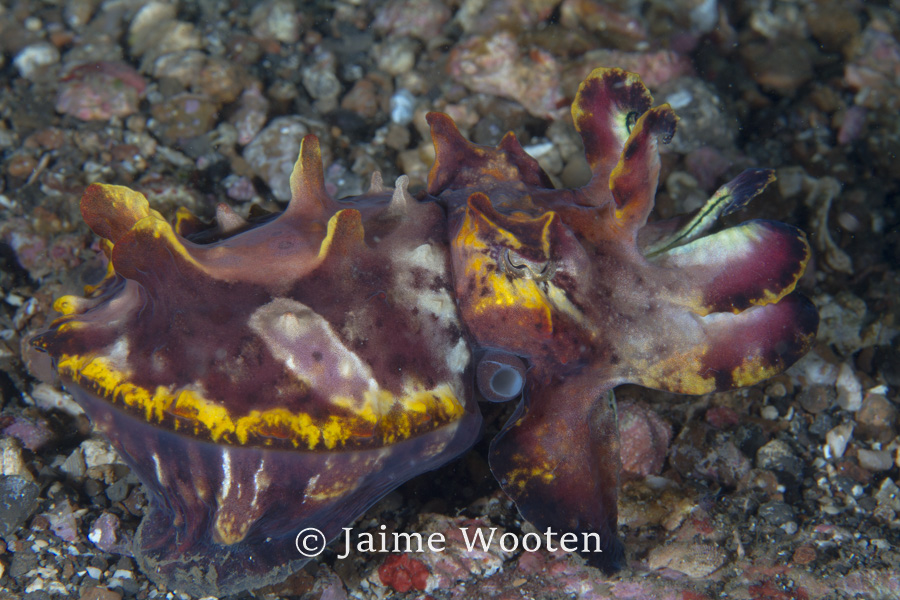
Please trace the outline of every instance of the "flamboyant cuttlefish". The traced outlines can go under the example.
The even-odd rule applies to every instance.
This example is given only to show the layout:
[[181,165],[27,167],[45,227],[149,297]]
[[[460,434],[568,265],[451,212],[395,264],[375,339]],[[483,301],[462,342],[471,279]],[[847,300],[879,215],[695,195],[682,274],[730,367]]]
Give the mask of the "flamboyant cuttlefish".
[[248,221],[221,204],[212,228],[183,213],[172,228],[141,194],[119,186],[91,185],[82,197],[81,212],[111,260],[106,278],[82,297],[64,296],[54,305],[62,315],[32,343],[51,354],[65,385],[146,485],[152,502],[133,547],[141,567],[159,583],[199,594],[228,594],[281,580],[307,560],[294,545],[297,531],[315,526],[330,540],[383,494],[418,473],[434,468],[473,446],[481,427],[473,379],[483,399],[520,403],[490,448],[490,468],[522,514],[540,530],[601,534],[603,552],[587,558],[608,572],[622,563],[623,548],[616,536],[616,503],[620,459],[612,387],[627,382],[681,393],[702,394],[755,383],[786,368],[808,350],[817,329],[818,313],[809,301],[793,291],[811,253],[801,230],[763,219],[709,233],[718,217],[740,208],[774,179],[769,170],[748,170],[720,189],[696,215],[649,223],[660,167],[657,143],[672,138],[677,120],[669,105],[651,108],[651,97],[637,76],[617,69],[596,69],[580,87],[571,111],[594,176],[584,188],[559,190],[510,133],[494,149],[466,142],[448,115],[428,115],[437,156],[420,199],[410,196],[404,176],[388,191],[377,174],[363,196],[336,201],[326,194],[318,140],[306,136],[291,178],[292,198],[284,213]]

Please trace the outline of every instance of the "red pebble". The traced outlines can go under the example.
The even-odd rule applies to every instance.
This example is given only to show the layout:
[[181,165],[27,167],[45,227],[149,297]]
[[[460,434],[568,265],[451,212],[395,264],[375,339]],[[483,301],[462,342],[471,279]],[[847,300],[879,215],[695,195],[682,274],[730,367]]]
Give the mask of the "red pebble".
[[748,590],[753,600],[809,600],[809,595],[801,586],[794,589],[781,589],[778,584],[769,579],[749,586]]
[[733,409],[723,406],[715,406],[707,410],[706,415],[706,419],[708,423],[717,429],[724,429],[738,424],[740,420],[739,415]]
[[378,569],[379,578],[385,586],[389,586],[398,592],[402,593],[414,588],[420,591],[425,591],[429,574],[427,567],[422,562],[410,558],[408,554],[391,554]]

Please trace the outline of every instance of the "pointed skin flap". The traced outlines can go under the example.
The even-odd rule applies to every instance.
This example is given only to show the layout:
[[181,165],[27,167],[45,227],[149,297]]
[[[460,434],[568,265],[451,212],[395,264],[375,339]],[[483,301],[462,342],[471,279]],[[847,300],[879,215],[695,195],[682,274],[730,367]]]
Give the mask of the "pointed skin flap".
[[436,196],[447,190],[481,187],[502,182],[521,182],[527,185],[543,188],[552,188],[552,183],[533,157],[525,152],[513,133],[507,133],[496,148],[474,144],[464,138],[451,118],[445,114],[432,112],[425,117],[430,125],[435,148],[436,157],[428,178],[427,194]]
[[306,219],[318,219],[330,211],[329,208],[334,202],[327,193],[324,184],[324,172],[318,138],[314,135],[308,135],[303,138],[298,158],[291,173],[290,179],[291,199],[285,214],[301,216]]

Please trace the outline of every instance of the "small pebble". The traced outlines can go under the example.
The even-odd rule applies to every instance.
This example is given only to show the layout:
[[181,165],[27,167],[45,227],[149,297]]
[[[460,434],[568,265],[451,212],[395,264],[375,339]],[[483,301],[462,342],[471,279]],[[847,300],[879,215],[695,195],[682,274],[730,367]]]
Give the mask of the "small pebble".
[[726,429],[735,426],[740,422],[741,418],[737,412],[731,408],[726,406],[713,406],[708,409],[705,416],[708,423],[717,429]]
[[273,39],[283,43],[292,44],[298,42],[301,31],[300,22],[295,4],[286,0],[269,0],[257,4],[250,15],[250,25],[255,36],[264,40]]
[[446,3],[439,0],[387,0],[376,12],[372,27],[386,38],[408,36],[414,36],[426,42],[442,34],[444,24],[451,19],[451,10]]
[[269,103],[265,96],[261,91],[259,83],[254,83],[243,91],[238,101],[238,108],[229,120],[237,130],[237,143],[243,146],[251,142],[265,125]]
[[356,81],[351,89],[345,94],[341,100],[341,108],[347,111],[350,111],[364,118],[371,119],[377,115],[380,109],[380,100],[379,87],[373,78],[363,78]]
[[373,51],[378,69],[393,76],[401,75],[412,70],[415,64],[417,51],[419,47],[412,39],[402,37],[390,39],[374,47]]
[[69,500],[65,499],[51,511],[46,514],[50,524],[50,529],[60,538],[69,542],[75,542],[80,541],[79,524],[73,506]]
[[62,471],[74,479],[79,479],[83,477],[86,470],[86,466],[83,453],[80,448],[76,448],[65,460],[61,467]]
[[817,414],[831,407],[836,398],[836,392],[832,386],[821,384],[814,384],[801,390],[798,395],[798,399],[803,409],[812,414]]
[[22,179],[29,177],[37,166],[37,161],[34,157],[27,155],[19,154],[9,158],[6,165],[6,171],[10,176]]
[[32,480],[33,477],[24,460],[22,449],[20,443],[13,439],[8,437],[0,437],[0,476],[14,476]]
[[659,474],[662,470],[668,447],[672,437],[671,426],[658,416],[655,411],[640,403],[625,401],[618,405],[618,415],[620,439],[620,452],[622,463],[622,477],[629,479],[641,479],[649,475]]
[[13,417],[13,421],[2,429],[3,434],[13,437],[19,440],[23,447],[32,451],[37,451],[56,438],[56,435],[46,420],[42,418],[29,418],[22,416]]
[[811,563],[816,560],[817,554],[813,545],[809,544],[805,544],[798,547],[793,554],[792,560],[795,564],[802,565],[806,565]]
[[78,29],[88,23],[99,3],[94,0],[68,0],[65,4],[63,14],[65,23],[72,29]]
[[57,64],[60,59],[60,54],[57,48],[48,42],[41,42],[27,46],[20,51],[13,60],[13,63],[23,78],[30,79],[36,75],[42,68]]
[[862,404],[862,386],[849,363],[843,363],[840,367],[836,383],[837,395],[837,404],[842,408],[849,411],[856,411],[860,409]]
[[763,406],[760,413],[762,418],[768,420],[773,421],[778,419],[780,415],[778,410],[775,406],[769,405]]
[[795,455],[788,444],[780,440],[772,440],[764,445],[757,451],[756,458],[756,463],[758,468],[767,469],[787,474],[796,480],[800,480],[803,470],[803,463],[801,459]]
[[117,516],[108,512],[104,512],[92,525],[88,534],[88,539],[101,550],[109,552],[117,549],[121,543],[119,539],[119,532],[120,522]]
[[765,392],[768,397],[773,398],[780,398],[784,397],[787,393],[787,389],[784,383],[780,381],[776,381],[769,384],[766,388]]
[[648,566],[654,570],[666,568],[682,573],[693,578],[702,578],[714,573],[725,561],[727,556],[724,550],[714,543],[702,543],[675,542],[651,548],[648,558]]
[[242,75],[237,65],[222,58],[211,57],[203,67],[195,83],[196,89],[199,93],[209,97],[217,102],[225,104],[235,101],[243,91]]
[[763,42],[752,42],[740,46],[740,55],[749,73],[763,88],[788,97],[793,96],[799,88],[813,77],[813,61],[809,45],[803,42],[780,38],[779,43]]
[[84,457],[85,463],[88,468],[120,463],[119,457],[111,447],[104,441],[93,439],[88,439],[81,443],[80,448]]
[[221,182],[229,198],[239,201],[248,201],[256,197],[256,191],[250,178],[234,175],[229,175]]
[[789,522],[793,521],[794,517],[794,510],[789,504],[777,501],[772,501],[764,504],[759,508],[758,513],[760,517],[767,521],[770,525],[778,527],[782,526]]
[[894,461],[891,453],[883,450],[875,450],[859,449],[857,452],[857,459],[860,466],[871,471],[876,472],[886,471],[890,469],[894,466]]
[[143,57],[145,65],[150,65],[159,57],[166,54],[192,49],[201,49],[203,45],[201,36],[192,23],[176,20],[177,5],[161,2],[150,2],[143,5],[130,24],[128,38],[132,55]]
[[37,509],[40,487],[34,482],[29,472],[28,478],[16,475],[0,477],[0,537],[5,537],[16,531],[33,513]]
[[154,61],[152,69],[152,76],[163,84],[167,90],[171,89],[173,82],[165,80],[173,80],[181,85],[179,91],[183,91],[198,80],[198,72],[202,69],[207,57],[201,50],[192,49],[184,51],[165,54]]
[[830,457],[836,458],[841,458],[846,450],[848,444],[852,437],[854,427],[853,424],[845,423],[830,430],[826,435],[826,439],[827,447],[830,451]]
[[390,98],[391,118],[392,122],[402,125],[406,125],[412,121],[415,107],[415,98],[409,90],[401,89],[394,93]]
[[863,437],[877,441],[886,442],[893,438],[897,434],[898,411],[894,404],[882,394],[867,393],[862,402],[860,409],[856,414],[857,432]]
[[79,600],[122,600],[122,593],[103,587],[98,586],[84,589],[81,594]]
[[343,89],[335,73],[336,59],[332,53],[324,51],[318,51],[311,58],[311,64],[308,64],[301,69],[301,80],[304,87],[311,97],[317,101],[317,109],[321,112],[328,112],[337,107],[337,99]]
[[160,133],[170,142],[194,138],[212,130],[219,114],[217,105],[208,97],[196,94],[183,93],[175,96],[153,106],[151,110],[152,115],[160,125]]

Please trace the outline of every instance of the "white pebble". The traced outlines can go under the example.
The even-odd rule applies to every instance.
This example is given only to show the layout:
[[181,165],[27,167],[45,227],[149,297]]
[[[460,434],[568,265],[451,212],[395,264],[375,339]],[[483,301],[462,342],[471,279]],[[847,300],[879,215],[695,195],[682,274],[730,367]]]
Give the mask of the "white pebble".
[[13,62],[22,77],[30,79],[40,68],[58,63],[60,59],[60,55],[58,49],[48,42],[40,42],[25,47],[18,53]]
[[843,363],[839,370],[836,385],[838,395],[837,402],[840,407],[850,411],[858,411],[861,407],[863,396],[861,383],[857,378],[852,367],[847,363]]
[[838,368],[834,365],[827,362],[814,352],[810,352],[792,367],[791,374],[803,377],[806,383],[811,384],[834,385],[838,374]]
[[49,546],[49,542],[43,539],[35,539],[32,545],[32,551],[39,553],[43,549]]
[[835,458],[841,458],[845,451],[849,442],[852,438],[853,428],[853,424],[847,423],[838,426],[826,433],[826,441],[831,454]]
[[677,110],[691,104],[693,100],[693,97],[690,91],[682,89],[675,92],[667,96],[666,100],[673,109]]
[[891,469],[894,461],[891,455],[888,451],[878,450],[859,449],[857,453],[857,458],[860,466],[868,470],[876,472],[885,471]]
[[392,95],[390,100],[391,116],[392,122],[402,125],[406,125],[412,121],[415,107],[415,98],[412,93],[405,89],[401,89]]
[[73,416],[77,416],[83,414],[83,410],[72,398],[69,394],[46,383],[42,383],[35,386],[32,390],[30,395],[36,406],[48,410],[59,410]]
[[766,405],[761,410],[761,418],[772,421],[779,419],[779,413],[777,407],[770,405]]
[[110,464],[115,464],[121,462],[113,449],[105,442],[98,440],[89,439],[84,441],[80,446],[84,456],[85,463],[88,468]]
[[6,437],[0,439],[0,476],[15,476],[30,480],[34,478],[25,463],[22,450],[17,441],[12,438]]

